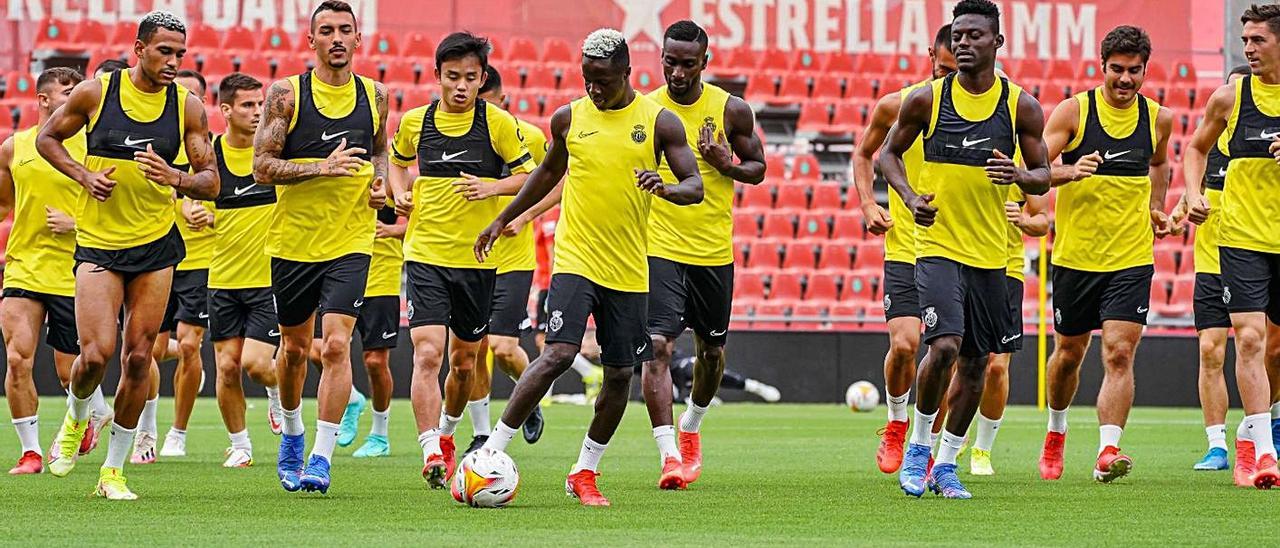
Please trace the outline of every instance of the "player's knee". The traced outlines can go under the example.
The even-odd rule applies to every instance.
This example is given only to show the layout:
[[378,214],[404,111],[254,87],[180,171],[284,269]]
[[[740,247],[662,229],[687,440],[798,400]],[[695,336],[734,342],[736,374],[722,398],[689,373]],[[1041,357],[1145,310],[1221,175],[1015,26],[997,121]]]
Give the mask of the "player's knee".
[[724,354],[724,350],[722,346],[708,345],[703,347],[699,359],[705,364],[716,365],[720,364]]
[[899,360],[912,360],[915,358],[919,344],[919,337],[918,333],[912,332],[899,332],[891,335],[889,351],[893,358]]
[[624,392],[629,390],[631,377],[633,375],[631,367],[604,367],[604,374],[603,389],[613,392]]
[[431,370],[438,370],[441,366],[443,359],[443,354],[440,348],[434,344],[427,342],[422,342],[415,345],[413,360],[415,367]]
[[988,381],[1001,381],[1008,377],[1008,363],[1001,360],[992,360],[988,362],[985,373],[985,376]]
[[1199,349],[1200,363],[1203,368],[1210,369],[1221,369],[1223,365],[1225,349],[1225,341],[1220,342],[1209,338],[1201,338],[1199,341]]
[[672,358],[672,346],[671,341],[664,336],[660,335],[653,335],[651,339],[653,350],[654,361],[660,362],[664,364],[668,364]]
[[81,365],[90,370],[94,370],[102,368],[109,361],[112,350],[100,343],[86,342],[82,341],[80,357]]
[[34,357],[34,353],[33,349],[17,348],[12,345],[6,348],[6,362],[8,366],[8,370],[10,374],[19,371],[24,371],[29,373],[33,365]]
[[959,355],[961,343],[959,337],[947,336],[940,337],[932,341],[929,346],[929,352],[936,355],[935,363],[939,364],[944,369],[949,368],[950,364],[954,363]]
[[1237,329],[1235,335],[1235,342],[1238,352],[1244,355],[1256,355],[1264,351],[1265,337],[1259,330],[1249,329]]
[[326,363],[339,363],[345,360],[349,356],[351,340],[349,335],[337,334],[332,334],[324,338],[321,349],[321,358]]
[[133,348],[125,351],[123,358],[123,377],[133,381],[145,381],[149,382],[150,376],[150,368],[152,361],[152,356],[150,348]]
[[191,336],[186,336],[179,340],[179,351],[183,358],[187,360],[199,354],[201,347],[201,340],[193,335]]
[[1125,341],[1111,344],[1103,351],[1103,360],[1104,366],[1108,369],[1116,369],[1123,370],[1130,369],[1133,363],[1136,350],[1136,344]]
[[389,360],[386,353],[378,352],[366,352],[363,357],[363,361],[366,369],[370,375],[375,375],[385,373],[389,373]]
[[237,360],[220,360],[217,364],[217,378],[220,383],[226,385],[237,385],[240,383],[242,372],[244,368],[241,362]]
[[519,346],[518,339],[504,340],[494,342],[491,338],[491,348],[493,352],[495,360],[511,363],[519,360],[518,352],[523,352],[523,349]]
[[310,354],[310,340],[308,339],[305,344],[300,344],[296,341],[288,339],[282,339],[280,352],[281,354],[281,360],[280,365],[288,367],[293,367],[304,366]]
[[569,368],[578,354],[572,346],[564,345],[557,345],[553,344],[546,347],[542,355],[538,361],[545,365],[546,371],[557,376]]

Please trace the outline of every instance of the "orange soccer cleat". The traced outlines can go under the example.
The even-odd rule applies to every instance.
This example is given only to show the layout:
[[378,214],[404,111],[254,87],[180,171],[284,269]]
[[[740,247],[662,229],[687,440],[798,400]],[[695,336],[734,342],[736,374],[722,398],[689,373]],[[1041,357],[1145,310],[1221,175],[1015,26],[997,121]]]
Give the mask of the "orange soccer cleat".
[[446,465],[446,481],[452,478],[457,466],[456,451],[455,441],[453,436],[445,436],[441,435],[439,439],[440,447],[442,452],[442,456]]
[[1255,471],[1255,447],[1252,441],[1237,439],[1235,443],[1236,455],[1235,464],[1233,470],[1233,479],[1236,486],[1241,487],[1253,487],[1252,477]]
[[427,457],[422,470],[422,476],[427,485],[432,489],[445,489],[448,485],[449,469],[443,456],[438,454],[432,454]]
[[610,502],[601,494],[596,484],[596,479],[600,473],[584,469],[567,476],[565,487],[568,495],[578,499],[583,506],[596,506],[605,507],[610,506]]
[[702,465],[702,457],[700,439],[700,434],[696,432],[686,432],[680,431],[678,435],[679,450],[681,455],[683,480],[686,485],[695,482],[700,476]]
[[40,474],[44,469],[42,456],[34,451],[25,451],[22,455],[15,466],[9,471],[9,475]]
[[1256,460],[1255,471],[1251,478],[1252,485],[1258,489],[1270,489],[1280,481],[1280,469],[1277,468],[1277,461],[1275,456],[1271,454],[1267,454]]
[[1132,460],[1127,456],[1121,453],[1118,447],[1112,446],[1106,446],[1098,458],[1095,465],[1094,476],[1095,480],[1105,483],[1110,483],[1127,475],[1132,470]]
[[903,448],[909,425],[909,421],[894,421],[890,420],[880,432],[881,441],[875,457],[880,470],[884,473],[889,474],[896,472],[901,466],[903,459]]
[[658,484],[659,488],[665,490],[681,490],[685,488],[687,484],[684,476],[682,463],[674,457],[668,457],[664,459],[662,470]]
[[1046,436],[1039,462],[1040,475],[1042,479],[1051,480],[1056,480],[1060,478],[1063,472],[1064,464],[1064,459],[1063,455],[1065,443],[1065,433],[1049,431]]

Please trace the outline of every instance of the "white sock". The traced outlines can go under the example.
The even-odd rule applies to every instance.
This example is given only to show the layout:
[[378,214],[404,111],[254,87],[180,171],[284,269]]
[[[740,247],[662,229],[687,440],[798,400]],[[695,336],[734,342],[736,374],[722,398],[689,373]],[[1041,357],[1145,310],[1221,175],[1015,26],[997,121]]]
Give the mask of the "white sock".
[[930,443],[930,447],[933,448],[938,447],[938,442],[941,434],[931,432],[929,437]]
[[958,455],[965,442],[965,436],[957,436],[946,431],[941,433],[941,443],[939,447],[936,464],[949,464],[954,465]]
[[914,411],[915,418],[909,442],[914,444],[932,447],[932,427],[938,415],[937,410],[932,414],[923,414],[917,407]]
[[585,470],[597,471],[604,452],[607,448],[607,444],[600,444],[590,439],[589,434],[583,437],[585,438],[577,461],[570,474]]
[[356,403],[364,399],[363,395],[353,386],[351,389],[349,396],[348,404]]
[[71,418],[76,421],[86,420],[90,418],[90,409],[92,401],[92,395],[88,398],[82,399],[78,398],[71,393],[68,397],[68,405],[70,412]]
[[666,458],[671,457],[681,460],[677,447],[675,437],[675,428],[671,425],[666,425],[653,428],[653,435],[657,444],[661,459],[664,463]]
[[98,386],[90,397],[92,411],[102,418],[113,414],[112,408],[107,404],[101,388],[101,386]]
[[483,447],[499,451],[505,452],[505,450],[516,434],[518,430],[505,424],[501,419],[496,424],[488,439]]
[[586,377],[594,372],[594,364],[581,354],[577,354],[571,366],[573,370],[583,377]]
[[158,402],[158,398],[147,400],[145,403],[140,416],[137,430],[140,432],[148,432],[154,434],[158,434],[157,416]]
[[703,419],[708,410],[708,407],[703,407],[690,402],[685,412],[680,415],[680,430],[684,432],[693,433],[699,432],[700,426]]
[[252,451],[252,446],[247,428],[239,432],[229,434],[230,441],[232,448],[246,449]]
[[32,451],[43,455],[40,447],[38,431],[39,420],[37,415],[26,417],[13,419],[12,422],[17,432],[23,452]]
[[442,412],[439,426],[440,436],[453,436],[456,430],[457,425],[461,422],[462,417],[453,417]]
[[1250,436],[1254,443],[1255,457],[1255,461],[1261,459],[1264,455],[1269,455],[1274,458],[1277,454],[1271,434],[1270,421],[1270,414],[1266,412],[1247,416],[1243,419],[1249,432]]
[[1270,409],[1270,415],[1273,420],[1280,419],[1280,401],[1272,405]]
[[372,420],[371,435],[376,435],[386,437],[387,435],[390,410],[389,405],[386,410],[382,411],[373,410],[372,415]]
[[1226,440],[1226,428],[1225,424],[1219,424],[1206,427],[1206,433],[1210,450],[1213,448],[1227,449]]
[[269,404],[280,405],[280,400],[279,389],[276,387],[266,387],[266,391],[269,402]]
[[1053,432],[1061,433],[1065,434],[1067,427],[1067,409],[1057,410],[1049,407],[1049,414],[1048,431]]
[[181,440],[185,442],[187,432],[185,430],[179,429],[175,427],[171,427],[167,433],[166,437],[173,437]]
[[482,399],[468,402],[467,407],[467,412],[470,416],[470,420],[473,430],[473,436],[489,435],[491,431],[489,405],[490,398],[487,396]]
[[442,453],[439,442],[439,438],[440,434],[439,429],[430,429],[419,434],[418,439],[419,444],[422,449],[424,462],[432,455],[441,455]]
[[128,429],[121,426],[113,421],[111,428],[111,433],[108,445],[108,450],[105,461],[103,465],[104,468],[114,468],[118,469],[122,468],[126,458],[132,451],[136,429]]
[[282,409],[282,414],[284,418],[281,432],[285,435],[295,436],[305,434],[305,429],[302,417],[302,409],[300,405],[297,409]]
[[1237,441],[1243,440],[1252,442],[1252,438],[1246,421],[1242,420],[1239,424],[1237,430]]
[[339,424],[317,420],[316,425],[317,430],[315,442],[311,452],[311,456],[320,456],[328,460],[332,460],[332,456],[339,434]]
[[908,406],[910,390],[899,396],[894,396],[888,392],[888,388],[886,388],[886,399],[888,410],[888,420],[901,422],[908,420]]
[[1099,427],[1100,435],[1100,439],[1098,453],[1101,454],[1104,449],[1109,446],[1119,448],[1119,442],[1123,432],[1122,427],[1115,425],[1102,425]]
[[980,413],[978,413],[977,430],[974,447],[981,450],[990,452],[992,448],[1003,418],[989,419]]

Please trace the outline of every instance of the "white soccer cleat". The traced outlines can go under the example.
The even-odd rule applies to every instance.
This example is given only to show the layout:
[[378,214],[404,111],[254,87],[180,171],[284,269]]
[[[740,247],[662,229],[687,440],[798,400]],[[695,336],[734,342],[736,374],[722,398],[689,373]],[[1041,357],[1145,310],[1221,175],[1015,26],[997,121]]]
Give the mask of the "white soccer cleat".
[[150,432],[141,431],[136,434],[134,451],[129,462],[139,465],[156,463],[156,438],[155,434]]
[[773,403],[780,401],[781,395],[779,390],[775,387],[763,383],[757,394],[761,398],[766,402]]
[[126,501],[137,500],[137,495],[130,491],[126,484],[126,480],[119,468],[104,468],[100,469],[100,478],[95,490],[95,495],[109,500],[118,501]]
[[166,435],[164,442],[158,456],[167,457],[186,457],[185,438],[174,434],[171,432]]
[[231,447],[226,450],[227,457],[222,466],[225,468],[246,468],[253,465],[253,461],[251,449]]
[[272,434],[277,436],[282,434],[283,411],[278,401],[270,401],[268,408],[268,417],[269,427]]

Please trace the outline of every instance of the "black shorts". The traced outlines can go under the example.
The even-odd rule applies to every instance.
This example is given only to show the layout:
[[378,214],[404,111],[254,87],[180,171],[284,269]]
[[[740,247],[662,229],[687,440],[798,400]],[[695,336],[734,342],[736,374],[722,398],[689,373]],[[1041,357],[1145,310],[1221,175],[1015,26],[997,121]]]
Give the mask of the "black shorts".
[[886,320],[902,317],[920,317],[920,305],[918,289],[916,284],[914,264],[897,261],[885,261],[883,281],[884,293],[883,303]]
[[531,325],[528,314],[528,298],[532,287],[533,271],[514,271],[497,274],[493,293],[489,327],[489,333],[493,335],[513,337],[519,337],[522,331]]
[[296,326],[304,323],[319,311],[320,316],[329,313],[337,313],[357,318],[359,309],[363,304],[371,255],[355,253],[327,261],[313,263],[292,261],[273,257],[271,263],[272,293],[275,299],[279,324],[288,327]]
[[547,305],[548,289],[540,289],[537,294],[536,311],[536,329],[544,334],[547,328],[548,316]]
[[366,297],[357,317],[355,327],[361,334],[363,351],[397,347],[400,321],[400,303],[399,296],[378,296],[376,297]]
[[407,312],[410,328],[432,325],[445,325],[460,339],[469,342],[478,342],[486,336],[489,324],[496,278],[496,270],[490,269],[457,268],[443,267],[406,260],[407,284]]
[[137,275],[173,267],[185,259],[186,254],[185,245],[175,224],[167,234],[152,242],[129,248],[117,250],[108,250],[84,247],[77,245],[74,252],[75,265],[72,270],[78,269],[81,264],[87,263],[95,266],[97,270],[114,272],[123,274],[127,282]]
[[1089,333],[1102,327],[1103,322],[1114,320],[1131,322],[1146,325],[1150,304],[1150,293],[1154,269],[1153,265],[1144,265],[1111,272],[1091,272],[1056,266],[1052,274],[1053,286],[1054,328],[1056,332],[1065,336],[1076,336]]
[[277,319],[271,288],[249,288],[247,289],[209,289],[210,323],[210,337],[214,342],[236,338],[247,338],[278,346],[280,338],[279,324]]
[[632,367],[638,363],[653,360],[653,351],[650,337],[645,328],[648,316],[648,294],[613,290],[597,284],[586,278],[575,274],[552,274],[547,303],[549,312],[546,343],[567,343],[580,346],[586,331],[588,316],[595,318],[597,341],[601,349],[601,360],[603,365],[615,367]]
[[1017,337],[1008,342],[1009,352],[1016,352],[1023,348],[1022,338],[1023,330],[1022,311],[1024,291],[1024,281],[1018,279],[1006,274],[1006,291],[1008,302],[1008,320],[1012,326],[1016,326],[1016,331]]
[[725,346],[732,308],[732,296],[734,273],[734,264],[711,267],[690,265],[652,256],[648,258],[649,270],[649,305],[648,326],[649,332],[673,339],[679,336],[686,327],[691,328],[702,341],[713,346]]
[[210,312],[208,300],[208,269],[199,269],[196,270],[175,271],[168,304],[160,332],[169,332],[174,330],[179,322],[201,327],[208,328]]
[[938,256],[918,259],[915,270],[923,321],[925,329],[923,342],[927,344],[940,336],[958,336],[962,338],[960,354],[967,357],[981,357],[991,353],[1002,354],[1014,351],[1012,343],[1020,339],[1022,334],[1020,325],[1010,325],[1006,269],[980,269]]
[[66,354],[79,355],[78,333],[76,328],[75,305],[74,297],[59,296],[14,287],[4,288],[0,295],[4,298],[18,298],[36,301],[42,304],[45,309],[47,331],[45,342],[56,351]]
[[1223,300],[1230,313],[1265,312],[1270,322],[1280,324],[1280,254],[1275,254],[1219,246],[1223,291]]
[[1221,274],[1196,273],[1195,279],[1193,313],[1195,327],[1197,331],[1214,328],[1231,328],[1232,324],[1228,310],[1224,300],[1223,282]]

